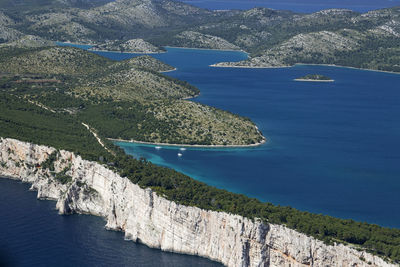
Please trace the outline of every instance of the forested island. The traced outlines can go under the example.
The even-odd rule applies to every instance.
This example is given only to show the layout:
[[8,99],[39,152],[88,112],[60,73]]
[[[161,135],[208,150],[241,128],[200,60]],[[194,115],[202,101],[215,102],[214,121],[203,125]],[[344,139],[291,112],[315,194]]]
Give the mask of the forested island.
[[331,78],[330,77],[318,74],[309,74],[295,79],[295,81],[303,81],[326,82],[331,82],[335,81]]

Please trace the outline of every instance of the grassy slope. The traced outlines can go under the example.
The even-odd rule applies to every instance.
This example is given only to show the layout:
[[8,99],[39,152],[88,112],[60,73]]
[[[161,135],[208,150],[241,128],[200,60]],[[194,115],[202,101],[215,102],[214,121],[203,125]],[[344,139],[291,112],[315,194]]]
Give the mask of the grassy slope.
[[13,138],[42,145],[48,145],[59,149],[63,149],[76,152],[88,159],[97,160],[99,156],[109,157],[110,156],[100,145],[94,137],[80,122],[65,114],[53,113],[21,99],[21,98],[0,92],[0,136]]
[[[84,128],[79,122],[69,115],[57,113],[52,113],[29,103],[17,97],[2,93],[0,93],[0,137],[9,137],[38,144],[47,145],[76,152],[86,159],[99,161],[103,163],[110,163],[115,167],[110,167],[143,188],[150,187],[161,195],[178,203],[210,210],[221,211],[244,216],[250,218],[260,218],[265,221],[278,224],[283,224],[290,228],[324,241],[328,243],[337,242],[354,245],[359,248],[400,263],[400,230],[386,228],[375,225],[336,218],[304,212],[288,207],[275,206],[269,203],[263,203],[255,199],[212,187],[192,179],[171,169],[162,167],[156,166],[144,160],[138,160],[126,155],[119,149],[108,143],[108,146],[116,152],[116,156],[110,155],[101,147],[91,133]],[[59,181],[67,184],[71,181],[66,178]],[[104,160],[99,160],[101,155]],[[103,142],[107,142],[103,137]],[[43,168],[47,167],[43,163]]]
[[[177,80],[161,74],[154,70],[165,70],[171,67],[149,57],[142,57],[121,62],[114,62],[85,51],[73,48],[61,47],[28,50],[24,49],[6,49],[0,50],[2,55],[0,71],[14,74],[29,73],[33,77],[14,77],[10,76],[2,83],[5,89],[41,103],[56,110],[68,110],[106,135],[111,138],[120,138],[154,142],[209,145],[214,144],[242,145],[257,143],[263,138],[256,129],[254,124],[249,120],[227,112],[186,101],[176,101],[182,98],[194,96],[199,93],[198,89],[185,82]],[[57,79],[59,83],[49,84],[40,84],[26,81],[33,78],[38,79]]]

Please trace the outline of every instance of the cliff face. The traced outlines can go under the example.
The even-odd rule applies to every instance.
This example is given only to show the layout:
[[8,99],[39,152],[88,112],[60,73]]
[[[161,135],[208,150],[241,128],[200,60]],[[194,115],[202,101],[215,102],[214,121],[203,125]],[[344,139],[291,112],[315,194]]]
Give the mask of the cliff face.
[[[103,166],[97,163],[87,161],[67,151],[60,151],[52,172],[37,165],[43,163],[55,149],[14,140],[0,138],[0,175],[33,184],[31,188],[38,191],[38,198],[48,198],[57,200],[56,206],[60,214],[85,213],[106,217],[108,229],[125,231],[125,238],[167,251],[203,256],[230,266],[392,266],[376,256],[353,249],[343,245],[328,246],[317,240],[283,226],[252,221],[237,215],[203,210],[198,208],[179,205],[160,196],[148,189],[143,189]],[[71,178],[68,183],[62,184],[56,177],[63,169]]]

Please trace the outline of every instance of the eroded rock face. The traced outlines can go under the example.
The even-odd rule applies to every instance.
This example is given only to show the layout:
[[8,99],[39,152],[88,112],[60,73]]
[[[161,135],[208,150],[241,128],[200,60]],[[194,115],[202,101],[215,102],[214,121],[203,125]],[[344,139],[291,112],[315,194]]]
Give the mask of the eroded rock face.
[[[105,217],[107,221],[106,228],[125,232],[125,238],[167,251],[203,256],[230,266],[392,266],[378,257],[342,245],[328,246],[317,240],[280,225],[266,224],[223,212],[216,212],[180,205],[159,196],[150,189],[144,189],[97,163],[84,160],[70,152],[60,150],[52,172],[40,166],[55,149],[31,144],[12,139],[0,138],[0,175],[32,183],[32,189],[38,190],[38,198],[49,198],[57,200],[56,206],[61,214],[86,213]],[[72,180],[63,184],[55,178],[55,174],[65,169]]]

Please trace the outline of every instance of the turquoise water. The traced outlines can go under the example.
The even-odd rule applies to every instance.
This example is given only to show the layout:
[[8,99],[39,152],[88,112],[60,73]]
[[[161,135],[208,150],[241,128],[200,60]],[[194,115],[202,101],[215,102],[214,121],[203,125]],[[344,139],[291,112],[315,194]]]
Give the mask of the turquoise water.
[[[207,66],[219,61],[240,60],[246,57],[245,53],[169,48],[168,53],[156,55],[156,57],[178,68],[178,70],[167,75],[185,80],[199,87],[202,93],[195,101],[231,111],[251,118],[268,139],[268,143],[256,148],[242,149],[188,149],[182,152],[175,147],[156,149],[152,146],[126,143],[117,143],[134,156],[142,156],[157,164],[173,168],[212,185],[281,205],[289,205],[302,210],[365,221],[391,227],[400,227],[400,120],[400,75],[336,67],[300,65],[290,68],[265,69],[213,68]],[[311,73],[319,73],[336,79],[334,83],[317,83],[297,82],[293,79]],[[176,153],[183,153],[181,158]]]

